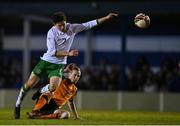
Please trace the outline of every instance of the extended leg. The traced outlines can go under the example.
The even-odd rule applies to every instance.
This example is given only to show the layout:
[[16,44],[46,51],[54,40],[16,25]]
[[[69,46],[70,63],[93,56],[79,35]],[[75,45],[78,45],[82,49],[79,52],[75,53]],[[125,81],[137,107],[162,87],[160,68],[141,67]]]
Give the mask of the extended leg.
[[15,119],[19,119],[20,117],[20,110],[21,104],[24,98],[29,90],[30,89],[39,81],[39,77],[32,73],[31,74],[28,80],[22,87],[19,93],[16,103],[14,113],[14,117]]

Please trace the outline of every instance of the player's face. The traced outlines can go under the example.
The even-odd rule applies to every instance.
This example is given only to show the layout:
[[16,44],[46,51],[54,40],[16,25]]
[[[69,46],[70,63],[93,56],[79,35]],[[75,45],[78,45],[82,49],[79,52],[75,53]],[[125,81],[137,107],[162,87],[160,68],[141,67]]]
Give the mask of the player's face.
[[61,21],[63,22],[59,22],[54,25],[61,31],[64,32],[66,32],[66,21]]
[[77,70],[72,70],[70,74],[69,73],[69,78],[68,79],[73,83],[77,83],[81,75],[81,72]]

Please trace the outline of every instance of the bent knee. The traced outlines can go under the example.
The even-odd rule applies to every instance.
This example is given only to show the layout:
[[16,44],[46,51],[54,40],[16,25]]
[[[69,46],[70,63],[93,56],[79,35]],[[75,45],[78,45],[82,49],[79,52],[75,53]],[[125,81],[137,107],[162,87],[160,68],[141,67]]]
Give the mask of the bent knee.
[[54,92],[56,90],[57,86],[56,85],[50,84],[49,87],[50,92]]
[[66,119],[70,118],[70,113],[68,111],[64,111],[60,116],[59,118],[62,119]]
[[58,113],[59,115],[59,119],[66,119],[70,118],[70,112],[69,111],[61,110],[55,110],[54,113]]

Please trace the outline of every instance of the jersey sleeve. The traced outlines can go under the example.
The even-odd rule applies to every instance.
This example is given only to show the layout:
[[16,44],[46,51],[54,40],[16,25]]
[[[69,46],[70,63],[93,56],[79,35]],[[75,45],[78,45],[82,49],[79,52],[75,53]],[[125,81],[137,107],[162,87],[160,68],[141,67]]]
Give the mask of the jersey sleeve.
[[97,26],[97,21],[95,20],[91,20],[93,21],[89,21],[85,23],[77,24],[72,24],[72,28],[74,33],[78,33],[82,31],[90,29],[96,26]]
[[55,44],[56,44],[55,40],[55,36],[52,31],[52,30],[48,32],[47,37],[47,43],[48,53],[52,56],[54,56],[56,52],[56,48]]

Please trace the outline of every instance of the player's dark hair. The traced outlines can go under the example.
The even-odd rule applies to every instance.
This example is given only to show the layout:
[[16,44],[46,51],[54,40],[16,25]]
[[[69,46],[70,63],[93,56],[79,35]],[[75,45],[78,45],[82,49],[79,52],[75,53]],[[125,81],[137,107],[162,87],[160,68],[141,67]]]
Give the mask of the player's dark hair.
[[64,13],[62,12],[55,12],[52,17],[53,23],[55,24],[59,22],[66,21],[66,17]]

